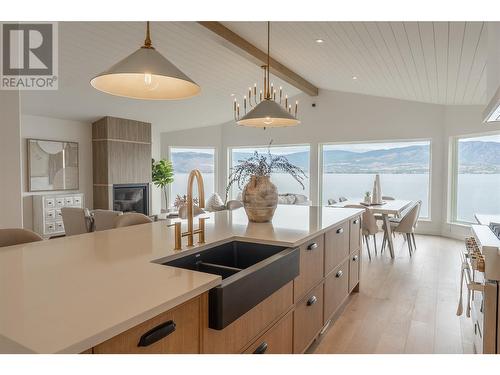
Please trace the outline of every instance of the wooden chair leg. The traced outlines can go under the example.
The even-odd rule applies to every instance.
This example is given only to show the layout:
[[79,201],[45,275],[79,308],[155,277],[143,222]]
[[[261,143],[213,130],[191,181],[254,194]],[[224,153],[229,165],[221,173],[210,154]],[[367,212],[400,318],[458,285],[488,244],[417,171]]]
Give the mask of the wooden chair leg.
[[412,257],[412,249],[411,238],[409,233],[407,233],[406,236],[408,247],[410,257]]
[[369,258],[370,262],[371,260],[371,254],[369,245],[368,236],[364,236],[366,245]]

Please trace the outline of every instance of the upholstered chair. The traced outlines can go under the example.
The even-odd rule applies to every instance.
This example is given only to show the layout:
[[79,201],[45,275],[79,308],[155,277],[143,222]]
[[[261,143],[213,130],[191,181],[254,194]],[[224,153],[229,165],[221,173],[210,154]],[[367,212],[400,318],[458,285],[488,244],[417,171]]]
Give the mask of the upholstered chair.
[[38,234],[32,231],[27,229],[17,228],[9,228],[7,229],[0,229],[0,247],[12,246],[13,245],[28,243],[33,242],[40,241],[44,240]]
[[100,231],[115,228],[117,217],[123,214],[121,211],[104,210],[100,209],[92,210],[92,214],[94,222],[94,231]]
[[122,215],[119,215],[116,219],[115,226],[116,228],[136,225],[150,223],[152,222],[152,219],[145,215],[140,213],[126,213]]
[[91,232],[91,220],[90,215],[87,209],[82,208],[70,207],[61,207],[61,213],[63,220],[65,232],[66,236],[76,235]]

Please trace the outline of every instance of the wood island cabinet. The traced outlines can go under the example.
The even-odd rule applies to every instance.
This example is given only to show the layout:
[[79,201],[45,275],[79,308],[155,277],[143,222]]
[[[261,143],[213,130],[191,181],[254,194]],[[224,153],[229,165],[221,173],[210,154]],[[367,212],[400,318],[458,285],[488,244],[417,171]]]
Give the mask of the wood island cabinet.
[[268,354],[304,353],[340,312],[350,293],[359,289],[359,283],[361,248],[361,216],[343,222],[328,231],[309,240],[300,245],[300,275],[260,303],[222,330],[215,330],[208,327],[208,292],[194,298],[178,306],[132,328],[90,349],[86,353],[241,353]]

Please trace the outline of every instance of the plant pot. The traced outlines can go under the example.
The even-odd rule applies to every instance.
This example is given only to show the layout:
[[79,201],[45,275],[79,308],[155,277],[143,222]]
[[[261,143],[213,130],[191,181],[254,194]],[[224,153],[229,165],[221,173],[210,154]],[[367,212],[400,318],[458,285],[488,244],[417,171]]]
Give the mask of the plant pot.
[[271,221],[277,206],[278,200],[278,192],[276,187],[270,180],[270,176],[251,176],[250,180],[244,188],[242,193],[243,205],[247,215],[250,221],[259,223]]

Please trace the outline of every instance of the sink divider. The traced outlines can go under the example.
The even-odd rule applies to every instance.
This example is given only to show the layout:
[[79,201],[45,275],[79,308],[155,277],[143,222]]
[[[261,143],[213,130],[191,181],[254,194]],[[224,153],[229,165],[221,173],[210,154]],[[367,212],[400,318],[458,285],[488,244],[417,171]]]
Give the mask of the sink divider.
[[211,263],[200,261],[198,264],[205,266],[222,269],[230,271],[238,272],[244,270],[240,268],[239,268],[222,265]]

